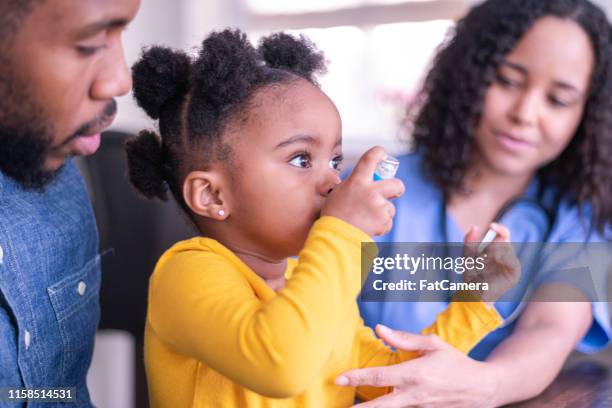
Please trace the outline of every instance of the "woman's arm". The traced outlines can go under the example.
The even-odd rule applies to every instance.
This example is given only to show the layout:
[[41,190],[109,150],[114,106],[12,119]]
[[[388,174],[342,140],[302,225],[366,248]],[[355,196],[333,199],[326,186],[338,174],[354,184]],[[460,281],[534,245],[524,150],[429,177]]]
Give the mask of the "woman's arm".
[[[531,302],[523,313],[512,335],[497,347],[485,361],[493,370],[497,385],[495,394],[497,406],[531,398],[542,392],[556,377],[570,353],[589,328],[592,322],[591,303],[586,302]],[[555,290],[554,285],[546,285],[538,291],[540,295],[546,296],[545,292]]]

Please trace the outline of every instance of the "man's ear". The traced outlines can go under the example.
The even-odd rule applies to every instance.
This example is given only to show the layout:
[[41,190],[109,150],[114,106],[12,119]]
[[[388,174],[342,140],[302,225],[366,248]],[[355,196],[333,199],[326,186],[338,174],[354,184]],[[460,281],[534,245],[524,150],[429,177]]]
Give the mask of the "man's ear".
[[193,171],[188,174],[183,184],[183,197],[188,207],[195,213],[199,215],[221,221],[227,218],[230,213],[229,203],[226,196],[228,191],[228,187],[222,175],[214,171]]

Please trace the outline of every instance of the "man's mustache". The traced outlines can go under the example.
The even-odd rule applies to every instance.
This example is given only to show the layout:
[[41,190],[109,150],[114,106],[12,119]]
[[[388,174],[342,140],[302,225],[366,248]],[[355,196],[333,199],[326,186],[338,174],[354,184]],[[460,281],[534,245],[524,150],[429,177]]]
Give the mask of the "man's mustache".
[[75,136],[81,135],[85,135],[93,133],[93,129],[96,129],[100,123],[104,123],[110,119],[116,114],[117,110],[117,105],[116,100],[112,99],[105,107],[103,111],[99,117],[87,123],[82,126],[75,132]]
[[93,134],[100,124],[101,124],[111,120],[117,112],[117,104],[115,99],[111,99],[108,103],[104,108],[101,114],[96,118],[84,124],[75,131],[69,138],[53,149],[58,149],[68,144],[75,139],[84,135]]

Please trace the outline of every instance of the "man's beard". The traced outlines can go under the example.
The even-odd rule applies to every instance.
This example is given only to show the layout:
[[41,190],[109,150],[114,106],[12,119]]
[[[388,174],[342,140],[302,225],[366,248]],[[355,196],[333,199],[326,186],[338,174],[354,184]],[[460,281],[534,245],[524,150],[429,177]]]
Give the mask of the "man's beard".
[[45,134],[44,127],[38,127],[34,121],[39,118],[33,118],[29,123],[24,122],[22,125],[16,124],[7,127],[0,122],[0,171],[13,178],[25,189],[43,190],[46,185],[51,182],[62,168],[51,171],[44,169],[44,163],[51,144],[51,137]]
[[41,191],[59,172],[62,168],[51,171],[44,168],[44,164],[52,143],[52,128],[46,124],[42,109],[38,108],[30,93],[18,84],[14,75],[4,75],[0,71],[0,171],[16,180],[23,188]]

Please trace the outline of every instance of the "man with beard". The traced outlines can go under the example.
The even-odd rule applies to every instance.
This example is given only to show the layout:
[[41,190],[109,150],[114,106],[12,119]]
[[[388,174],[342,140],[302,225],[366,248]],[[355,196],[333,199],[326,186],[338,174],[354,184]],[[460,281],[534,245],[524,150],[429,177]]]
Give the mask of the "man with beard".
[[0,0],[0,395],[0,405],[5,406],[11,396],[25,396],[14,389],[39,389],[43,387],[72,387],[71,399],[78,407],[91,406],[85,381],[92,354],[94,337],[99,318],[100,269],[97,230],[84,184],[70,157],[95,153],[100,143],[100,134],[112,121],[116,112],[114,97],[127,93],[131,86],[131,77],[125,62],[121,41],[122,29],[133,19],[141,0]]

